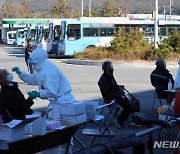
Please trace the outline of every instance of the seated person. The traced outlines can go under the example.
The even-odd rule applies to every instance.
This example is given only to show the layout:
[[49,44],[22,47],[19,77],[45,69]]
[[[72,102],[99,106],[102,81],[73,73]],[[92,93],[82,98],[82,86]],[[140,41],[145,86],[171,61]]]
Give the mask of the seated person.
[[[13,76],[12,74],[7,72],[8,71],[4,69],[0,69],[0,83],[1,87],[0,96],[0,106],[1,106],[7,109],[10,113],[13,119],[16,119],[21,120],[25,119],[25,115],[29,115],[33,113],[32,109],[30,108],[34,103],[32,99],[31,98],[25,99],[25,98],[21,91],[19,90],[18,85],[16,82],[12,82],[13,78]],[[3,122],[7,122],[11,121],[9,117],[3,119]]]
[[132,110],[130,103],[129,103],[127,98],[124,95],[123,90],[121,90],[115,79],[113,75],[113,70],[112,63],[109,61],[107,61],[102,64],[102,70],[104,71],[100,78],[98,82],[98,84],[100,88],[101,93],[106,103],[110,103],[113,100],[115,100],[115,103],[119,104],[123,109],[123,111],[117,117],[115,120],[116,124],[119,128],[123,128],[124,127],[124,123],[128,118],[129,114],[133,111]]
[[[164,60],[160,58],[156,61],[156,66],[155,70],[153,70],[151,74],[154,74],[165,77],[166,78],[168,79],[163,82],[165,83],[163,83],[165,88],[164,89],[164,90],[168,89],[168,83],[170,79],[172,84],[172,89],[174,86],[174,80],[171,73],[169,73],[169,72],[166,68],[166,64]],[[165,92],[161,89],[156,89],[156,90],[158,97],[163,98],[168,100],[169,94],[170,93]]]

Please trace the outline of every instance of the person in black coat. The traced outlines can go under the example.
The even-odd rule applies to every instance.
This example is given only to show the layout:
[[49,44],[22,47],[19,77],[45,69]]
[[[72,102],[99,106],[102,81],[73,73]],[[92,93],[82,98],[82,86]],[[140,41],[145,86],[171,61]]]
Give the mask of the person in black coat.
[[[1,87],[0,96],[0,106],[1,106],[7,109],[11,115],[13,119],[16,119],[21,120],[25,119],[25,115],[31,115],[33,112],[31,108],[30,108],[34,103],[32,99],[30,98],[25,99],[25,98],[21,91],[19,90],[18,85],[16,82],[12,82],[13,77],[11,73],[9,73],[4,69],[0,69],[0,83]],[[10,117],[8,117],[3,119],[3,122],[7,122],[11,121]]]
[[35,47],[34,48],[32,40],[28,39],[27,41],[27,45],[25,49],[25,61],[29,72],[32,74],[34,73],[34,70],[32,65],[28,63],[29,57]]
[[129,115],[132,111],[131,105],[129,104],[128,99],[124,96],[124,92],[123,91],[119,86],[116,81],[113,75],[113,70],[112,63],[109,61],[107,61],[102,64],[102,70],[104,71],[100,78],[98,82],[98,85],[100,89],[102,95],[106,103],[110,103],[113,100],[115,100],[115,103],[119,104],[123,109],[123,110],[120,114],[115,120],[117,126],[120,128],[124,127],[124,123],[128,118]]
[[[151,74],[153,74],[165,77],[167,80],[164,81],[164,85],[165,89],[168,89],[168,84],[169,80],[171,81],[172,85],[172,90],[174,86],[174,80],[172,75],[169,71],[169,70],[166,69],[166,65],[165,61],[161,58],[159,58],[158,60],[157,58],[156,65],[155,71],[154,69]],[[169,97],[169,93],[163,91],[163,90],[158,89],[156,90],[157,92],[158,97],[166,99],[169,101],[168,102],[173,100],[169,100],[167,99],[171,99]]]

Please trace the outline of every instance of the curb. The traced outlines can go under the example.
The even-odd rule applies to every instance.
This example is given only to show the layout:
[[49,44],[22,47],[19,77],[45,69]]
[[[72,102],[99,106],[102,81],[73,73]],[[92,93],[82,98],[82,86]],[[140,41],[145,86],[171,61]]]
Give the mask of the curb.
[[[123,65],[125,66],[139,68],[155,68],[155,64],[153,63],[145,63],[129,62],[113,62],[113,66],[123,66]],[[102,62],[98,62],[85,60],[80,60],[69,59],[65,60],[59,60],[63,63],[69,64],[80,65],[96,66],[101,66],[102,64]],[[170,64],[166,64],[167,68],[178,68],[178,64],[168,63]]]

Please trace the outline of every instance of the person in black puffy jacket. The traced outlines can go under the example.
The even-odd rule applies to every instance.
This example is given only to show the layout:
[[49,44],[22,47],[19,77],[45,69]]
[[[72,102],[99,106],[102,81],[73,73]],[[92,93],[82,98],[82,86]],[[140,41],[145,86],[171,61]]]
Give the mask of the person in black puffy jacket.
[[124,95],[123,91],[119,86],[116,81],[113,75],[113,67],[111,62],[109,61],[107,61],[102,64],[102,67],[103,73],[101,76],[98,82],[99,87],[102,95],[106,103],[110,103],[113,100],[115,100],[115,103],[119,104],[123,109],[121,113],[117,117],[115,120],[116,124],[119,128],[123,128],[124,127],[124,123],[128,118],[129,115],[132,111],[131,105],[129,104],[128,100]]
[[[1,87],[0,96],[0,106],[1,106],[8,110],[14,120],[15,119],[21,120],[25,119],[25,115],[31,115],[33,112],[31,108],[31,107],[34,103],[32,99],[30,98],[25,99],[24,95],[22,93],[18,87],[18,85],[17,83],[12,81],[13,79],[13,77],[11,73],[9,73],[4,69],[0,69],[0,83]],[[7,117],[3,119],[3,122],[7,122],[11,121],[10,117]]]
[[[163,89],[168,89],[168,84],[169,80],[171,81],[172,85],[172,90],[174,86],[174,80],[172,74],[168,71],[170,70],[167,70],[165,61],[161,58],[159,58],[158,60],[157,58],[156,64],[155,62],[156,66],[155,70],[153,70],[151,74],[153,74],[161,76],[166,78],[168,80],[164,80],[164,86],[165,88]],[[165,91],[160,89],[156,89],[156,90],[158,97],[163,98],[168,100],[169,101],[167,102],[172,101],[167,99],[169,99],[169,93],[165,92]]]

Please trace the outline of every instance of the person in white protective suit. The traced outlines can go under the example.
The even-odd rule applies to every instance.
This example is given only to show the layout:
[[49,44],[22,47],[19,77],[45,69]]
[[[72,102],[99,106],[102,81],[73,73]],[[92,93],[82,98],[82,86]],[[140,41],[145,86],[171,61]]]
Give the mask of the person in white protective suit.
[[178,61],[179,67],[177,71],[177,74],[175,79],[174,88],[176,91],[180,91],[180,60]]
[[48,55],[46,51],[44,49],[37,47],[38,48],[34,49],[29,59],[29,63],[33,64],[35,72],[34,74],[30,74],[20,70],[18,67],[14,67],[13,69],[19,76],[23,81],[31,85],[38,85],[39,89],[39,92],[35,91],[30,92],[28,93],[29,97],[33,99],[37,97],[39,97],[43,99],[47,99],[51,98],[56,99],[58,103],[63,103],[73,101],[75,100],[74,96],[71,93],[72,88],[68,80],[62,71],[55,65],[49,61],[47,59]]

